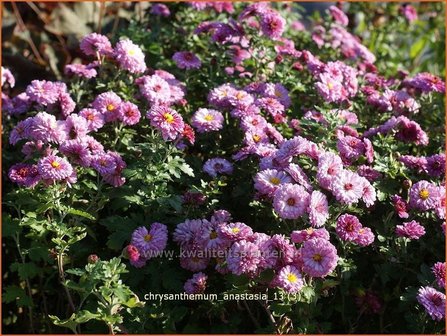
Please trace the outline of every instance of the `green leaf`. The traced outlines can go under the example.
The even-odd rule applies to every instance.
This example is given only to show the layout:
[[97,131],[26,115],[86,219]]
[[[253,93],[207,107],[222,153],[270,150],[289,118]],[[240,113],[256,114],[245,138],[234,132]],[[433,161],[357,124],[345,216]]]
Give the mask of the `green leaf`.
[[36,264],[32,262],[26,263],[20,263],[16,262],[10,265],[11,272],[12,271],[14,271],[18,272],[20,279],[25,280],[25,279],[29,279],[34,277],[39,273],[39,269]]
[[2,297],[2,302],[6,303],[10,303],[16,301],[17,306],[21,307],[24,306],[28,306],[32,305],[32,301],[30,297],[26,294],[25,290],[17,286],[13,285],[5,287],[4,286],[4,291]]
[[78,210],[73,208],[69,208],[67,213],[70,214],[80,216],[94,221],[96,218],[92,215],[84,211]]

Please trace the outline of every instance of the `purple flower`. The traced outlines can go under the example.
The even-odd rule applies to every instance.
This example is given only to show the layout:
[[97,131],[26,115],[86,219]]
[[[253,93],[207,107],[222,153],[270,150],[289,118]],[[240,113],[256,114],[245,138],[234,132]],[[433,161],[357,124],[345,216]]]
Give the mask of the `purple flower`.
[[301,290],[304,285],[304,282],[300,271],[294,266],[289,265],[282,268],[278,273],[274,279],[273,282],[277,287],[281,287],[287,292],[291,293],[295,293]]
[[418,74],[414,77],[410,79],[406,79],[403,83],[409,86],[420,90],[425,93],[434,92],[445,93],[445,85],[444,81],[440,78],[430,73],[425,72]]
[[286,22],[284,18],[277,12],[273,10],[271,10],[261,13],[260,18],[260,24],[262,33],[267,37],[273,40],[279,39],[283,33],[285,29]]
[[22,114],[27,112],[31,106],[32,102],[30,100],[26,92],[23,92],[13,98],[6,103],[2,103],[2,109],[4,110],[11,115],[17,115]]
[[185,269],[193,272],[197,272],[206,269],[209,263],[209,258],[202,256],[200,256],[203,252],[204,251],[192,249],[194,250],[186,250],[186,251],[182,253],[187,255],[185,256],[181,256],[180,259],[180,266]]
[[365,177],[368,181],[372,182],[378,180],[382,178],[382,174],[373,168],[365,165],[360,165],[357,170],[357,174],[360,176]]
[[118,187],[122,186],[125,182],[125,178],[121,176],[122,171],[126,168],[127,165],[118,153],[110,151],[108,151],[107,154],[114,159],[115,163],[115,168],[113,172],[108,172],[104,174],[103,175],[104,181],[109,184],[113,185],[114,187]]
[[195,273],[191,279],[187,280],[184,286],[184,289],[186,293],[191,294],[197,294],[205,292],[206,286],[207,277],[204,273],[200,272],[199,273]]
[[321,187],[326,188],[324,189],[329,189],[333,181],[343,170],[343,164],[341,158],[337,155],[330,152],[325,152],[318,157],[318,162],[317,179]]
[[69,162],[64,158],[59,157],[54,155],[50,155],[39,160],[37,167],[39,174],[42,178],[46,180],[57,181],[63,180],[69,178],[73,173],[73,168]]
[[343,91],[343,87],[339,81],[333,78],[330,74],[326,73],[319,74],[319,81],[315,85],[319,94],[328,102],[340,102],[344,100],[346,96]]
[[352,172],[347,170],[343,170],[337,177],[335,177],[330,187],[333,193],[337,200],[341,203],[350,205],[358,202],[358,201],[363,195],[364,182],[362,178],[356,174]]
[[10,144],[14,145],[21,140],[26,139],[30,137],[31,130],[34,123],[34,118],[30,117],[26,119],[18,122],[11,132],[10,135],[9,140]]
[[438,286],[445,289],[446,275],[446,263],[444,262],[438,262],[434,264],[432,268],[432,271],[436,279]]
[[340,216],[337,220],[336,231],[337,235],[343,240],[348,241],[353,241],[357,238],[359,230],[362,229],[362,225],[357,217],[349,214],[345,214]]
[[411,208],[426,211],[434,208],[439,194],[437,187],[434,184],[424,180],[422,180],[412,185],[410,190],[409,197],[409,204]]
[[202,226],[206,225],[208,221],[197,219],[190,220],[188,218],[185,222],[178,224],[173,234],[173,240],[179,244],[183,246],[189,245],[193,243],[200,234]]
[[104,115],[97,111],[97,110],[90,108],[83,108],[79,113],[80,116],[86,119],[87,123],[87,127],[88,131],[96,131],[103,127],[105,122],[105,120]]
[[176,52],[173,56],[172,58],[176,64],[178,68],[183,69],[189,70],[190,69],[197,69],[201,67],[201,62],[199,58],[193,53],[188,51],[182,51],[180,52]]
[[147,116],[151,123],[151,125],[160,131],[164,140],[166,141],[171,140],[175,140],[183,132],[184,126],[184,122],[180,114],[168,107],[163,105],[155,105],[148,111]]
[[88,79],[93,78],[97,76],[97,72],[95,68],[91,68],[83,64],[67,64],[64,69],[64,73],[69,76],[74,75],[80,77],[86,78]]
[[211,218],[211,222],[220,223],[225,223],[231,221],[231,214],[226,210],[221,209],[221,210],[215,210]]
[[209,222],[205,221],[202,226],[198,235],[197,241],[201,244],[204,250],[219,250],[228,246],[229,241],[223,235],[219,233],[220,228],[223,224],[218,223],[214,221]]
[[84,117],[74,114],[67,116],[64,126],[64,131],[66,132],[67,136],[68,139],[72,139],[83,138],[89,132],[88,127],[88,123]]
[[78,138],[73,140],[68,140],[62,143],[59,148],[59,151],[70,159],[73,163],[78,164],[83,167],[89,167],[91,163],[92,157],[90,151],[86,142],[82,139]]
[[437,154],[431,156],[427,158],[426,165],[427,172],[430,176],[435,177],[439,177],[444,175],[445,174],[446,162],[445,154]]
[[408,212],[407,211],[408,205],[406,201],[401,197],[398,195],[394,195],[391,197],[392,203],[393,201],[394,208],[400,218],[408,218],[409,216]]
[[347,26],[349,22],[349,20],[345,13],[335,6],[330,6],[329,9],[330,13],[332,17],[335,21],[343,26]]
[[50,142],[59,143],[63,141],[68,137],[65,131],[65,121],[57,121],[55,116],[49,114],[45,112],[40,112],[33,117],[29,130],[30,137],[35,140],[40,140],[46,143]]
[[320,238],[323,239],[328,240],[330,239],[329,232],[325,229],[324,228],[316,229],[310,227],[304,230],[298,230],[292,231],[291,236],[291,238],[292,242],[297,243],[302,243],[310,239]]
[[288,90],[280,83],[267,83],[263,86],[262,95],[265,97],[271,97],[276,99],[283,105],[285,109],[289,108],[291,105],[291,99]]
[[223,124],[224,118],[222,114],[218,111],[212,109],[200,108],[194,114],[191,121],[191,125],[196,128],[199,133],[204,133],[212,131],[217,131],[223,128]]
[[156,3],[151,5],[150,13],[156,15],[166,17],[170,16],[170,11],[168,7],[164,4]]
[[96,170],[102,175],[109,174],[113,174],[117,166],[116,163],[115,158],[109,153],[103,153],[105,152],[92,156],[91,166]]
[[123,69],[135,74],[141,73],[146,70],[145,57],[143,52],[140,47],[135,44],[129,39],[123,39],[116,44],[114,51],[115,58]]
[[374,241],[375,237],[373,233],[370,228],[366,227],[362,227],[362,228],[358,230],[357,235],[354,240],[354,244],[355,243],[363,247],[372,244]]
[[256,174],[254,179],[255,183],[254,186],[256,190],[262,194],[269,195],[273,194],[277,189],[279,185],[292,182],[291,178],[283,171],[279,171],[275,169],[266,169]]
[[313,191],[311,194],[310,201],[308,209],[310,222],[313,227],[320,227],[324,225],[327,220],[329,216],[329,211],[328,202],[326,196],[322,192],[318,191]]
[[28,188],[33,188],[40,181],[41,177],[39,173],[36,165],[32,165],[24,163],[19,163],[14,165],[9,169],[8,176],[12,182],[14,182],[19,185],[24,186]]
[[292,178],[295,182],[303,186],[307,191],[311,192],[313,188],[309,180],[309,179],[303,170],[298,164],[291,163],[286,167],[284,169]]
[[159,104],[164,103],[166,104],[171,102],[171,87],[167,81],[158,75],[155,75],[150,76],[146,76],[139,78],[139,85],[141,94],[152,104]]
[[289,239],[282,235],[276,234],[271,237],[267,237],[267,239],[262,238],[258,241],[258,245],[262,252],[262,260],[260,266],[263,268],[273,268],[277,269],[292,263],[297,252],[297,251],[294,245],[290,243]]
[[251,275],[255,273],[261,260],[261,252],[256,244],[243,240],[233,243],[233,244],[229,251],[226,259],[228,268],[231,272],[236,275],[246,274]]
[[397,236],[402,237],[408,238],[412,240],[418,240],[421,236],[425,235],[425,228],[419,224],[419,223],[414,220],[409,222],[404,222],[403,225],[397,225],[395,231]]
[[417,298],[418,302],[422,305],[433,320],[439,321],[446,318],[445,317],[446,298],[445,294],[438,291],[431,287],[427,286],[425,287],[421,287],[418,292]]
[[218,226],[217,232],[219,236],[226,240],[233,241],[248,240],[253,233],[252,228],[247,225],[243,223],[239,222],[224,224]]
[[93,108],[100,112],[104,117],[106,122],[110,122],[118,119],[119,115],[118,111],[120,106],[122,102],[121,98],[115,93],[112,91],[102,93],[96,97],[92,104]]
[[396,139],[400,140],[407,143],[413,143],[417,145],[427,145],[429,141],[428,136],[422,129],[418,123],[407,118],[401,115],[398,119],[397,127],[398,131],[395,135]]
[[149,230],[143,226],[136,229],[132,234],[131,244],[135,246],[146,259],[149,259],[157,255],[165,249],[167,243],[168,235],[168,231],[166,225],[154,222],[151,226]]
[[12,88],[15,86],[15,79],[12,73],[9,69],[2,67],[1,68],[1,87],[3,87],[5,83],[8,83],[11,89]]
[[53,82],[42,80],[43,81],[37,80],[33,80],[30,85],[26,88],[26,93],[30,100],[39,104],[45,106],[56,103],[59,97],[60,93],[60,87]]
[[85,55],[96,56],[97,54],[102,55],[110,55],[112,52],[112,48],[111,44],[109,40],[106,36],[99,34],[95,33],[91,33],[83,37],[80,43],[80,48]]
[[141,117],[141,113],[136,105],[130,102],[124,102],[119,106],[118,110],[119,120],[121,120],[122,121],[124,125],[134,125],[138,123]]
[[328,241],[324,239],[318,238],[314,238],[316,239],[311,239],[303,243],[303,247],[301,249],[302,258],[303,262],[303,271],[313,277],[325,277],[334,270],[337,264],[338,258],[337,252],[335,247]]
[[410,23],[418,19],[418,15],[416,9],[412,6],[408,4],[405,4],[401,6],[399,10],[405,17]]
[[441,185],[438,189],[438,197],[435,206],[434,210],[437,216],[441,219],[445,219],[446,215],[446,190],[445,185]]
[[203,171],[205,172],[209,175],[214,178],[217,177],[218,174],[222,174],[231,175],[233,171],[233,166],[228,160],[221,158],[213,158],[206,161],[203,167]]
[[310,199],[310,195],[301,185],[297,185],[286,183],[287,184],[280,185],[274,194],[273,205],[275,210],[281,218],[286,219],[295,219],[301,217],[306,211],[308,207]]

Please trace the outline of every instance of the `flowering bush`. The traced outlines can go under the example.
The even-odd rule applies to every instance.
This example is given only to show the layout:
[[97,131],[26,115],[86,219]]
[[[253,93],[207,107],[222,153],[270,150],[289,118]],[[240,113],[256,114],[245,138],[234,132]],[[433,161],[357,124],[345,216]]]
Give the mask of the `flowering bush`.
[[445,312],[445,211],[444,96],[445,90],[443,4],[422,4],[417,8],[395,4],[349,4],[347,13],[336,5],[304,24],[298,4],[201,2],[153,4],[143,21],[134,21],[114,39],[94,32],[81,39],[82,62],[65,65],[65,78],[55,81],[36,78],[21,92],[15,92],[15,76],[6,68],[2,68],[3,155],[4,171],[3,254],[6,261],[3,292],[5,329],[17,332],[55,332],[112,333],[444,333]]

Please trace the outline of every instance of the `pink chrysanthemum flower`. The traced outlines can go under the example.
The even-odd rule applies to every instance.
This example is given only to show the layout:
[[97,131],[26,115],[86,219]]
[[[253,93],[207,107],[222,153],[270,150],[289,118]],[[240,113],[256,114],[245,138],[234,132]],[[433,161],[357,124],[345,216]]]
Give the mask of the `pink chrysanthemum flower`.
[[97,72],[95,68],[90,68],[87,66],[83,64],[67,64],[64,69],[64,73],[69,76],[76,76],[86,78],[88,79],[93,78],[97,76]]
[[238,275],[245,274],[252,275],[258,270],[258,266],[261,260],[261,252],[256,244],[243,240],[233,243],[233,244],[229,251],[226,259],[228,268],[233,274]]
[[19,163],[14,165],[9,169],[8,176],[12,182],[14,182],[19,185],[24,186],[28,188],[32,188],[37,185],[41,178],[39,174],[37,166],[24,163]]
[[103,153],[102,153],[92,156],[91,166],[101,174],[103,175],[106,174],[111,174],[115,171],[116,167],[116,162],[113,156],[108,153]]
[[356,174],[352,172],[347,170],[343,170],[333,181],[330,187],[332,192],[338,201],[344,204],[353,204],[358,202],[363,195],[363,187],[364,187],[362,178]]
[[191,279],[188,279],[184,285],[184,289],[186,293],[191,294],[197,294],[205,292],[206,286],[207,277],[204,273],[200,272],[199,273],[195,273]]
[[375,238],[374,234],[370,228],[366,227],[362,227],[362,228],[358,230],[357,235],[354,240],[353,242],[363,247],[367,246],[373,243]]
[[423,73],[419,73],[414,77],[410,79],[405,80],[404,84],[415,88],[420,90],[425,93],[434,92],[445,93],[445,85],[444,81],[440,78],[430,73],[425,72]]
[[326,229],[322,228],[318,229],[314,229],[313,227],[310,227],[304,230],[298,230],[292,231],[291,236],[290,235],[292,242],[297,243],[302,243],[310,239],[320,238],[322,239],[329,240],[330,238],[329,233]]
[[156,15],[166,17],[170,16],[170,11],[168,7],[164,4],[156,3],[151,5],[150,13]]
[[297,164],[291,163],[286,167],[284,168],[284,172],[285,170],[292,178],[295,182],[303,186],[307,191],[311,192],[313,189],[312,185],[308,177],[301,167]]
[[260,18],[260,24],[262,33],[267,37],[273,40],[277,40],[281,37],[285,29],[286,21],[278,12],[271,10],[261,13]]
[[412,185],[410,190],[409,197],[409,204],[411,208],[425,211],[434,208],[437,200],[439,196],[438,188],[434,184],[424,180],[422,180]]
[[82,138],[72,140],[68,140],[62,143],[59,147],[59,151],[70,159],[71,162],[79,165],[83,167],[89,167],[91,163],[92,157],[91,153],[86,142]]
[[308,208],[310,224],[314,227],[320,227],[324,225],[327,220],[329,216],[329,209],[328,202],[326,196],[322,192],[318,191],[314,191],[311,193],[310,202]]
[[408,238],[412,240],[417,240],[424,235],[425,235],[425,228],[416,221],[414,220],[412,221],[403,223],[403,225],[397,225],[395,231],[397,236],[402,237]]
[[309,193],[301,186],[287,183],[278,187],[278,188],[274,194],[273,205],[275,210],[281,218],[288,219],[294,219],[298,218],[303,215],[306,211],[309,204],[310,198]]
[[202,226],[207,225],[207,221],[199,219],[195,219],[191,220],[187,219],[185,222],[178,224],[173,234],[173,240],[179,244],[183,246],[189,245],[193,243],[200,234],[201,232]]
[[288,90],[280,83],[266,83],[263,87],[262,92],[261,92],[264,97],[271,97],[276,99],[283,105],[285,109],[289,108],[291,104],[291,99]]
[[9,143],[13,145],[14,145],[21,140],[29,138],[32,128],[34,125],[34,117],[30,117],[26,119],[18,122],[13,129],[10,134],[9,139]]
[[114,54],[115,58],[123,69],[135,74],[142,73],[146,70],[145,57],[143,52],[140,47],[135,44],[129,39],[123,39],[117,43],[114,50]]
[[222,114],[218,111],[212,109],[200,108],[194,114],[191,121],[192,126],[200,133],[204,133],[212,131],[217,131],[222,129],[223,125],[224,118]]
[[39,174],[42,178],[42,179],[54,181],[60,181],[69,178],[73,173],[73,168],[69,162],[64,158],[59,157],[54,155],[50,155],[41,159],[40,159],[37,166]]
[[168,231],[166,225],[156,222],[152,223],[149,230],[143,226],[136,229],[132,234],[131,244],[136,247],[139,251],[147,260],[160,254],[160,252],[164,250],[166,246],[168,238]]
[[408,210],[408,206],[407,202],[400,196],[398,195],[394,195],[390,198],[393,203],[394,208],[400,218],[407,218],[409,217]]
[[219,233],[220,226],[225,225],[225,224],[218,223],[214,221],[204,222],[198,235],[197,241],[199,242],[204,250],[220,250],[228,246],[230,242],[224,236]]
[[354,241],[357,237],[361,228],[362,230],[362,225],[357,217],[353,215],[345,214],[340,216],[337,220],[336,231],[337,235],[343,240],[348,241]]
[[253,233],[252,228],[247,225],[243,223],[239,222],[234,222],[236,223],[223,224],[218,227],[217,232],[219,236],[226,240],[231,241],[249,240]]
[[43,81],[37,80],[33,80],[30,85],[26,88],[26,93],[30,100],[35,102],[38,104],[45,106],[56,103],[59,97],[60,93],[60,87],[53,82],[42,80]]
[[437,282],[438,286],[445,289],[446,277],[446,263],[444,262],[438,262],[433,265],[432,270],[433,273]]
[[318,158],[318,162],[317,179],[321,187],[326,188],[324,189],[329,189],[333,181],[343,170],[343,164],[341,158],[337,155],[330,152],[326,152],[321,154]]
[[124,125],[134,125],[138,123],[141,117],[141,113],[136,105],[130,102],[125,102],[120,105],[120,106],[118,110],[118,119],[122,121]]
[[152,104],[166,104],[171,102],[171,88],[168,82],[160,76],[155,74],[151,76],[145,76],[139,79],[139,85],[141,94]]
[[203,270],[206,269],[209,263],[210,259],[206,257],[202,256],[195,256],[195,254],[200,254],[193,250],[189,250],[183,253],[187,255],[185,256],[181,256],[180,259],[180,266],[183,268],[192,272],[198,272]]
[[212,177],[217,177],[218,174],[224,174],[228,175],[232,174],[233,170],[233,166],[228,160],[221,158],[213,158],[206,161],[203,167],[203,171],[205,172]]
[[345,13],[335,6],[330,6],[329,9],[330,13],[332,17],[335,21],[343,26],[347,26],[349,22],[349,20]]
[[319,238],[315,238],[304,242],[301,252],[303,264],[303,271],[313,277],[325,277],[334,270],[337,265],[338,257],[336,249],[329,241]]
[[201,62],[199,58],[193,53],[188,51],[182,51],[180,52],[176,52],[173,56],[172,58],[176,64],[178,68],[183,69],[189,70],[190,69],[197,69],[201,67]]
[[427,286],[425,287],[421,287],[418,292],[417,298],[418,302],[422,305],[433,320],[438,321],[445,319],[446,305],[446,298],[445,294],[438,291],[431,287]]
[[256,190],[262,194],[270,195],[274,193],[277,189],[279,185],[286,183],[291,183],[292,181],[290,177],[284,172],[273,169],[266,169],[256,174],[254,179],[255,183],[254,186]]
[[29,129],[29,133],[30,137],[34,140],[40,140],[45,143],[52,142],[56,143],[60,143],[64,141],[67,137],[65,130],[65,122],[56,120],[55,116],[49,114],[45,112],[40,112],[32,118],[32,122]]
[[317,90],[324,100],[328,102],[333,102],[337,103],[342,101],[347,98],[345,91],[341,83],[337,80],[333,78],[329,73],[323,73],[318,76],[319,77],[319,81],[315,83]]
[[148,111],[147,116],[151,120],[151,125],[160,131],[164,140],[175,140],[179,134],[182,134],[184,127],[184,122],[180,114],[168,107],[163,105],[155,105]]
[[278,287],[283,288],[286,292],[293,293],[300,291],[304,284],[300,271],[294,266],[289,265],[282,268],[278,273],[272,282]]
[[95,33],[91,33],[83,37],[80,43],[80,48],[85,55],[96,56],[97,54],[102,55],[110,55],[112,52],[112,48],[111,44],[109,40],[106,36],[99,34]]
[[70,115],[66,118],[64,126],[64,130],[67,136],[65,137],[68,139],[73,139],[82,138],[87,135],[89,131],[88,128],[88,124],[86,120],[86,119],[81,116],[76,114],[71,114],[73,115]]
[[123,170],[127,167],[127,165],[120,155],[116,152],[108,151],[107,154],[111,156],[114,160],[115,162],[115,166],[116,166],[113,172],[109,173],[105,173],[103,176],[105,182],[115,187],[119,187],[123,185],[125,183],[126,179],[121,175]]
[[87,123],[87,129],[90,131],[96,131],[103,127],[105,122],[105,119],[103,114],[99,112],[95,109],[89,108],[83,108],[79,113],[80,116],[86,119]]
[[119,108],[122,103],[121,98],[117,94],[112,91],[102,93],[96,97],[91,106],[98,111],[103,114],[106,122],[110,122],[118,119],[119,115],[118,112]]

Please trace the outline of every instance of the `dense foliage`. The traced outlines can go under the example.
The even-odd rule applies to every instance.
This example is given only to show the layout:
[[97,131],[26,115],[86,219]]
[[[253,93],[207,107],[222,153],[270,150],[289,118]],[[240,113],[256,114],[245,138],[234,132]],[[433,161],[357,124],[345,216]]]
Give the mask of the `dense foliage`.
[[[444,147],[445,42],[444,3],[422,3],[417,6],[394,4],[351,3],[306,16],[298,3],[156,3],[113,35],[86,34],[77,46],[79,59],[65,66],[60,81],[38,78],[20,85],[7,65],[2,70],[3,170],[3,331],[14,333],[305,333],[445,333],[445,160]],[[173,297],[180,294],[200,295],[194,300]],[[26,87],[23,92],[14,91],[17,86]]]

